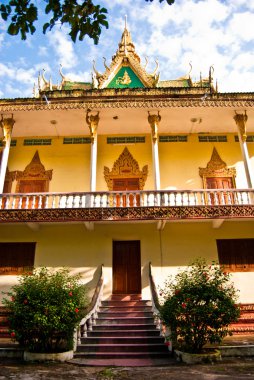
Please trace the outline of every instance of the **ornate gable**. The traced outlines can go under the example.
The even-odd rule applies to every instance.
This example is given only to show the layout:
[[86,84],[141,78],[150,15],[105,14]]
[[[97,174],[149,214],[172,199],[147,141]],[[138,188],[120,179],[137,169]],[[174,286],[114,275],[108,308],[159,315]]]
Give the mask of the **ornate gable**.
[[104,167],[104,177],[110,191],[113,190],[113,180],[121,178],[139,178],[139,184],[140,190],[143,190],[147,178],[148,172],[148,167],[146,164],[142,169],[142,171],[140,171],[138,162],[132,156],[127,147],[125,147],[123,151],[119,157],[115,162],[111,171],[108,167]]
[[158,64],[156,61],[156,68],[152,74],[148,74],[145,69],[147,67],[141,65],[141,60],[135,50],[135,47],[131,39],[131,35],[126,26],[125,27],[117,52],[112,58],[110,66],[106,66],[106,60],[104,57],[104,65],[106,70],[102,75],[97,71],[94,63],[94,71],[93,88],[125,88],[156,87],[159,79],[159,74],[155,74],[158,68]]
[[26,179],[30,180],[37,179],[44,180],[48,180],[48,181],[52,179],[52,171],[54,170],[45,170],[45,166],[41,163],[38,151],[36,151],[33,157],[31,162],[27,165],[24,171],[17,171],[17,177],[16,175],[17,180]]
[[205,177],[230,177],[234,178],[236,175],[236,169],[234,168],[228,168],[226,164],[221,158],[218,152],[214,146],[210,161],[207,164],[206,168],[199,168],[199,175],[204,178]]

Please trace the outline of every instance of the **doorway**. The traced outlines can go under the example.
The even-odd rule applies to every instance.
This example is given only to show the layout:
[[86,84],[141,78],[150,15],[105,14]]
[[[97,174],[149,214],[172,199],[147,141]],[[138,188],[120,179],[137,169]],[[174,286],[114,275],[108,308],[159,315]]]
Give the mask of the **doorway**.
[[131,241],[113,241],[113,294],[141,294],[141,265],[140,244],[140,240],[135,240]]

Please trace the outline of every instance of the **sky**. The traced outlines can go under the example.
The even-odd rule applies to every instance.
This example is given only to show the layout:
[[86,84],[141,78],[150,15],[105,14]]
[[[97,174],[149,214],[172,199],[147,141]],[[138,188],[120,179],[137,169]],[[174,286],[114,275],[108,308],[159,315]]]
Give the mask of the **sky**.
[[[108,9],[109,29],[103,28],[98,46],[93,44],[93,40],[86,37],[83,41],[72,42],[65,27],[57,26],[51,31],[43,35],[41,20],[36,25],[37,30],[33,36],[29,36],[26,41],[22,41],[19,36],[10,36],[6,33],[7,25],[1,18],[0,23],[0,98],[13,98],[32,97],[34,84],[37,83],[38,73],[44,68],[47,81],[51,75],[53,84],[60,82],[59,68],[61,63],[64,75],[74,81],[91,82],[92,61],[96,60],[97,71],[104,72],[103,57],[106,57],[108,66],[116,51],[124,28],[125,16],[127,14],[127,24],[138,54],[144,63],[146,55],[149,60],[147,71],[153,73],[155,66],[155,59],[158,59],[160,65],[159,70],[161,80],[176,79],[189,73],[192,66],[191,74],[192,80],[198,80],[201,72],[203,78],[207,77],[211,66],[214,68],[214,80],[218,82],[218,92],[254,92],[254,0],[175,0],[175,4],[169,6],[166,1],[161,4],[156,0],[151,3],[144,0],[93,0]],[[44,17],[42,9],[46,6],[43,0],[33,0],[40,9],[40,15]]]

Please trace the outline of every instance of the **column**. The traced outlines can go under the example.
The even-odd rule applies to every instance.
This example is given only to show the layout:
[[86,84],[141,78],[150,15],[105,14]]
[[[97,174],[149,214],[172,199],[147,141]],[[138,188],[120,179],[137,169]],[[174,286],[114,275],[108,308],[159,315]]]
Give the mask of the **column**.
[[97,129],[99,121],[99,112],[95,115],[89,114],[87,111],[86,117],[86,121],[88,125],[90,131],[91,141],[91,151],[90,172],[90,191],[92,192],[96,191],[96,185],[97,165]]
[[247,139],[246,129],[246,125],[248,118],[248,117],[245,110],[245,114],[240,114],[236,113],[234,117],[237,126],[238,132],[239,141],[242,153],[245,171],[247,180],[248,188],[253,188],[253,182],[251,174],[251,167],[248,150],[246,141]]
[[0,169],[0,193],[3,193],[5,177],[8,163],[9,154],[11,142],[11,137],[12,131],[15,121],[13,118],[13,114],[11,117],[4,117],[2,114],[2,117],[0,121],[0,125],[3,131],[3,145],[4,147],[2,153],[2,159]]
[[158,114],[154,114],[152,115],[148,110],[148,121],[151,127],[152,140],[152,144],[153,162],[154,174],[155,190],[160,190],[160,172],[159,161],[158,142],[158,127],[161,120],[161,115],[160,117],[159,112],[158,110]]

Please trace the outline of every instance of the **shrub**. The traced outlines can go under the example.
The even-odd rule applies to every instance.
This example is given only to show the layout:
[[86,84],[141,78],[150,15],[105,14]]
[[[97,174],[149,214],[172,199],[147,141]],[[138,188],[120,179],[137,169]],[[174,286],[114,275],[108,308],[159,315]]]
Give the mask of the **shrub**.
[[73,336],[74,330],[84,315],[87,303],[86,290],[85,286],[80,283],[80,276],[76,275],[72,277],[67,269],[62,269],[58,271],[54,271],[44,268],[40,269],[36,269],[32,272],[21,276],[18,284],[12,287],[11,292],[7,293],[9,296],[4,298],[3,303],[10,311],[10,317],[11,337],[17,341],[26,349],[32,352],[61,352],[73,349]]
[[200,353],[206,343],[220,343],[224,337],[230,333],[228,326],[239,318],[240,310],[236,304],[237,296],[237,292],[230,281],[230,275],[222,271],[220,267],[214,263],[210,266],[202,259],[197,259],[185,270],[178,273],[173,281],[172,277],[166,281],[165,287],[159,291],[163,301],[160,311],[160,315],[166,326],[170,327],[173,345],[183,351],[193,353]]

